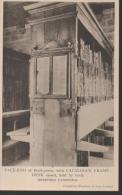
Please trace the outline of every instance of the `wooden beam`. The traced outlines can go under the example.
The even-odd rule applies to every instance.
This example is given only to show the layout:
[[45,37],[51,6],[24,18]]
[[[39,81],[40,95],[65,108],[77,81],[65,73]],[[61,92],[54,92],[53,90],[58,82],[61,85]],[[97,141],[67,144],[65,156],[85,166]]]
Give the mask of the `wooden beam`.
[[2,117],[5,118],[17,116],[20,116],[24,114],[29,114],[30,110],[19,110],[15,111],[5,112],[2,113]]
[[48,6],[53,4],[55,3],[50,2],[52,3],[46,2],[39,2],[37,3],[33,3],[29,5],[24,6],[24,10],[28,11],[29,10],[35,9],[41,7]]
[[109,130],[102,129],[98,128],[94,129],[102,132],[103,132],[106,137],[114,137],[114,132]]
[[[24,8],[27,12],[28,10],[28,13],[33,14],[42,13],[47,11],[54,10],[60,8],[66,7],[70,5],[74,5],[76,3],[70,2],[65,3],[63,2],[57,2],[53,3],[46,3],[45,5],[43,4],[38,4],[40,3],[36,4],[36,8],[34,4],[27,6],[24,6]],[[31,8],[29,7],[31,6]]]
[[112,148],[111,147],[99,145],[97,144],[91,143],[84,141],[80,141],[78,142],[77,143],[77,150],[80,151],[85,151],[100,152],[104,152],[102,153],[106,152],[110,152],[108,151]]
[[75,17],[76,16],[76,12],[69,12],[65,14],[61,14],[54,16],[48,17],[40,19],[30,20],[28,20],[28,22],[30,25],[34,25],[40,23],[48,22],[53,21],[64,19],[72,17]]

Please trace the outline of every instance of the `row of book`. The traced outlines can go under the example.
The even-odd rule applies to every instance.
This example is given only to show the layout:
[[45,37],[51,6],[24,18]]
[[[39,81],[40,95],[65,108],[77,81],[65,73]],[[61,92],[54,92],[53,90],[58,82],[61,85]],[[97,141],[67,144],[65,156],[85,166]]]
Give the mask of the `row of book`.
[[91,49],[89,44],[85,44],[84,40],[82,39],[80,39],[80,55],[82,59],[91,64],[93,64],[98,67],[99,66],[100,66],[102,62],[101,57],[101,51],[96,52]]
[[83,166],[87,167],[88,165],[88,151],[77,151],[77,166]]
[[96,144],[106,146],[113,146],[113,137],[105,137],[105,136],[101,134],[102,135],[98,134],[95,134],[94,131],[89,134],[84,138],[83,139],[84,141],[88,141],[87,142]]
[[80,59],[79,61],[78,70],[78,78],[77,76],[78,82],[78,86],[77,90],[78,98],[78,102],[82,105],[97,102],[110,99],[113,97],[113,91],[112,76],[110,68],[108,64],[106,64],[106,71],[104,66],[100,66],[98,69],[96,66],[87,65],[85,64],[87,63]]

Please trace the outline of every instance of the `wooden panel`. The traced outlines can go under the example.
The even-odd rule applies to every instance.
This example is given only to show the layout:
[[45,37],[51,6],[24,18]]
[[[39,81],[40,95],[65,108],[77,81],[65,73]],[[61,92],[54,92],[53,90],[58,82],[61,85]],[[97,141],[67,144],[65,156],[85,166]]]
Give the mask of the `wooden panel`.
[[66,95],[67,87],[67,63],[68,65],[67,60],[67,55],[63,56],[54,56],[53,59],[53,94],[56,95]]
[[54,166],[55,162],[55,149],[56,145],[54,144],[55,142],[55,133],[54,129],[50,128],[46,129],[44,131],[44,166]]
[[56,42],[57,46],[55,47],[62,47],[67,46],[68,41],[75,43],[75,29],[74,27],[75,23],[75,19],[73,18],[69,18],[67,19],[61,19],[59,23],[59,21],[53,21],[40,24],[36,24],[31,27],[32,35],[32,47],[39,45],[41,49],[43,49],[51,46],[52,42]]
[[42,58],[37,58],[37,84],[36,82],[37,87],[36,85],[37,90],[37,94],[48,94],[49,92],[49,70],[50,62],[49,57],[40,57]]
[[[65,117],[60,117],[60,104],[58,100],[54,99],[45,99],[45,115],[39,114],[33,114],[32,121],[33,127],[30,127],[34,129],[33,134],[33,140],[30,144],[30,151],[31,161],[32,165],[45,166],[75,166],[76,164],[76,159],[75,144],[76,146],[75,139],[75,119],[71,116],[68,113]],[[69,142],[66,140],[70,140]]]
[[44,24],[36,24],[38,25],[31,26],[31,34],[32,38],[31,36],[32,42],[31,48],[32,46],[32,48],[37,45],[39,44],[43,49],[44,45],[44,40],[45,42],[44,35]]
[[30,132],[31,130],[31,136],[33,136],[33,140],[31,140],[30,145],[30,157],[31,165],[39,166],[43,166],[44,164],[44,135],[45,123],[45,119],[43,115],[37,114],[33,114],[33,116],[31,116],[31,124],[32,124],[31,128]]
[[44,99],[35,99],[34,101],[33,99],[32,106],[32,114],[36,114],[45,115],[45,103]]
[[75,19],[71,18],[67,19],[58,21],[50,22],[45,23],[45,42],[47,43],[51,41],[55,41],[57,42],[59,46],[67,46],[68,41],[72,42],[73,44],[75,40],[75,31],[74,27],[75,23]]
[[27,58],[28,60],[28,56],[23,55],[17,52],[8,52],[8,50],[4,50],[3,71],[3,112],[11,111],[16,110],[28,109],[29,104],[28,93],[28,78],[29,68]]

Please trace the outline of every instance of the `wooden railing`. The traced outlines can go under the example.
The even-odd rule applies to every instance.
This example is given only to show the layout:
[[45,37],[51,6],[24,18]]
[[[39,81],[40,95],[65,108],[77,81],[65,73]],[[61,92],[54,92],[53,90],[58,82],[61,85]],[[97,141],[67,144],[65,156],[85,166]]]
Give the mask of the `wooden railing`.
[[3,118],[13,117],[16,116],[20,116],[24,114],[26,114],[30,112],[29,110],[17,110],[17,111],[3,112],[2,114]]

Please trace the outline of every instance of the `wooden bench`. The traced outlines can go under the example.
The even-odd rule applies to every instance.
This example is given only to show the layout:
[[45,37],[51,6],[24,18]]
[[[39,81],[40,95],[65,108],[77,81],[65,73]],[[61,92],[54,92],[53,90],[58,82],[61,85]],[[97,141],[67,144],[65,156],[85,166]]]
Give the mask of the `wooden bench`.
[[16,129],[16,120],[18,120],[18,117],[21,116],[28,114],[29,114],[29,110],[20,110],[18,111],[4,112],[2,116],[3,116],[4,120],[6,117],[6,119],[11,117],[15,117],[14,122],[14,124],[13,131],[10,131],[5,134],[8,136],[10,136],[10,139],[3,142],[2,151],[2,162],[3,166],[10,165],[11,165],[11,163],[28,155],[29,151],[29,144],[28,144],[30,139],[30,135],[29,131],[30,129],[29,127],[25,127],[20,129]]

